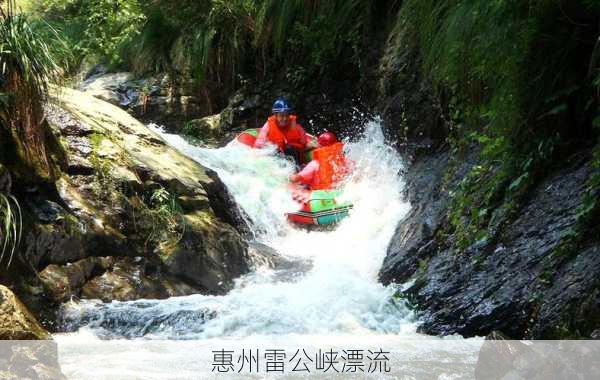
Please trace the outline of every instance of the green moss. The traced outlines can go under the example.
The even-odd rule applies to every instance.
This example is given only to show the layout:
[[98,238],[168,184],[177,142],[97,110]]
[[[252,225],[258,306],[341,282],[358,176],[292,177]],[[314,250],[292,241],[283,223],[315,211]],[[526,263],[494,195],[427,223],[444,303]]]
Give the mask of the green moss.
[[93,150],[97,151],[100,146],[102,142],[105,138],[104,134],[100,133],[92,133],[90,136],[90,141],[92,145],[95,149]]
[[425,258],[427,259],[420,259],[418,263],[418,273],[422,274],[423,276],[426,273],[429,265],[429,258]]

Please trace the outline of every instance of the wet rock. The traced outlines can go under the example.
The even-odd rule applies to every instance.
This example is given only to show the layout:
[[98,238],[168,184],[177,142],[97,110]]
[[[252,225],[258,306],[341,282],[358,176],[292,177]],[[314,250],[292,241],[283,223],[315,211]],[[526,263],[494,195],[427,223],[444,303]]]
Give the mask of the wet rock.
[[143,258],[92,257],[64,265],[51,264],[41,271],[39,276],[47,293],[56,304],[60,304],[75,298],[99,299],[105,302],[109,302],[113,300],[128,301],[144,298],[153,298],[160,299],[175,296],[180,296],[198,293],[198,290],[160,271],[160,265],[153,265]]
[[36,217],[37,222],[28,229],[23,238],[23,259],[33,267],[41,269],[50,264],[67,264],[90,256],[126,255],[132,250],[126,247],[126,240],[124,236],[108,225],[103,224],[97,217],[97,212],[90,208],[90,205],[74,187],[62,178],[58,183],[58,193],[61,203],[70,210],[70,212],[56,203],[43,198],[46,194],[31,194],[26,204],[28,208]]
[[240,234],[248,236],[250,233],[250,227],[248,224],[249,218],[245,212],[238,205],[223,182],[221,181],[216,172],[210,169],[206,169],[206,175],[213,180],[211,182],[207,182],[205,186],[212,210],[226,223],[234,227]]
[[70,151],[74,151],[78,156],[86,158],[92,153],[92,145],[89,139],[84,137],[76,136],[67,136],[68,148]]
[[416,191],[410,191],[407,197],[413,207],[405,218],[398,226],[388,248],[387,254],[380,272],[380,279],[383,283],[398,282],[403,282],[409,279],[416,271],[421,260],[426,260],[435,252],[436,244],[433,240],[433,236],[445,214],[445,209],[449,199],[442,189],[442,178],[447,165],[448,153],[444,151],[430,160],[425,160],[415,163],[406,177],[408,189],[420,189]]
[[121,102],[121,97],[118,90],[126,83],[134,79],[133,74],[129,73],[112,73],[108,74],[94,75],[83,82],[80,86],[80,90],[95,97],[115,105],[119,105]]
[[39,225],[33,230],[29,231],[25,236],[24,242],[25,248],[24,258],[35,267],[39,267],[49,263],[59,263],[63,264],[81,259],[88,255],[85,250],[82,239],[77,235],[73,235],[67,232],[61,226],[45,225]]
[[[232,280],[249,271],[250,258],[247,253],[247,245],[235,229],[228,224],[215,220],[210,213],[203,212],[186,214],[187,227],[183,236],[175,248],[166,253],[165,263],[171,273],[184,279],[213,293],[222,294],[227,292],[233,285]],[[199,252],[204,252],[200,256]]]
[[180,281],[156,271],[142,258],[134,259],[120,259],[103,274],[94,278],[85,284],[82,289],[82,298],[93,299],[99,299],[105,302],[109,302],[113,300],[124,301],[128,301],[140,299],[162,299],[175,296],[180,296],[198,293],[198,290]]
[[[100,167],[90,177],[76,176],[57,182],[58,194],[77,220],[79,238],[74,237],[73,244],[80,244],[69,251],[76,252],[65,262],[52,247],[65,241],[56,226],[46,234],[47,238],[57,240],[40,242],[39,262],[45,264],[63,264],[91,256],[141,256],[161,264],[156,264],[161,269],[181,278],[201,289],[221,293],[228,289],[233,279],[248,271],[249,263],[246,244],[240,235],[248,230],[244,217],[216,173],[205,168],[172,148],[145,126],[120,109],[76,91],[64,89],[59,95],[61,106],[82,124],[93,126],[95,136],[91,154],[100,162],[94,164]],[[179,286],[166,284],[154,286],[156,278],[145,282],[148,274],[141,263],[134,263],[125,269],[109,270],[86,282],[81,293],[85,297],[132,299],[143,297],[164,297],[170,294],[186,294],[190,289],[178,290]],[[185,225],[173,227],[156,210],[158,199],[155,194],[159,194],[162,201],[174,199],[180,203],[167,216],[172,221],[185,220]],[[127,271],[141,275],[139,279],[126,275]],[[113,246],[107,244],[112,236]],[[107,291],[112,287],[114,292]]]
[[594,337],[594,333],[598,333],[597,329],[600,325],[600,285],[597,274],[600,267],[600,245],[592,245],[583,248],[577,256],[568,262],[556,273],[549,279],[542,278],[550,282],[545,289],[540,291],[543,295],[536,305],[536,322],[532,327],[532,335],[556,339],[563,338],[561,329],[579,330],[581,338]]
[[256,128],[262,126],[261,118],[266,120],[266,117],[260,117],[259,114],[268,114],[268,112],[264,112],[263,107],[270,105],[269,101],[264,102],[259,94],[245,94],[238,92],[231,97],[227,107],[220,113],[220,129],[224,132],[237,132],[249,128]]
[[146,78],[134,78],[131,73],[107,73],[103,71],[99,71],[82,82],[79,89],[93,96],[129,111],[137,117],[147,121],[152,121],[179,129],[186,119],[194,118],[207,113],[205,101],[198,97],[198,85],[193,81],[178,77],[174,81],[169,75],[163,74]]
[[[598,256],[598,246],[593,244],[571,259],[558,257],[552,253],[575,222],[577,209],[581,204],[584,185],[589,173],[588,165],[576,165],[551,176],[539,185],[513,222],[506,226],[496,239],[479,242],[461,252],[453,248],[439,249],[431,252],[424,272],[418,273],[417,280],[407,292],[422,311],[422,331],[435,334],[459,333],[466,336],[482,335],[496,329],[516,338],[527,336],[550,338],[560,337],[562,329],[576,330],[587,337],[600,323],[597,317],[599,285],[594,274],[600,267]],[[399,258],[395,268],[410,268],[401,273],[390,272],[384,276],[406,279],[414,271],[410,257],[419,255],[407,253]]]
[[59,131],[62,136],[77,136],[81,137],[90,135],[94,130],[89,125],[82,123],[70,114],[65,112],[56,105],[49,103],[45,105],[45,112],[46,118],[53,127]]
[[381,281],[386,284],[393,282],[404,282],[411,278],[419,268],[419,264],[428,261],[438,250],[438,244],[434,235],[443,224],[450,199],[448,189],[454,186],[474,164],[477,152],[473,149],[461,162],[460,167],[456,169],[454,176],[444,183],[444,179],[450,157],[449,152],[441,151],[432,156],[421,157],[411,164],[410,169],[405,173],[406,187],[405,196],[412,206],[410,212],[398,225],[387,251],[379,276]]
[[177,198],[180,205],[185,212],[192,212],[198,210],[206,209],[210,207],[210,201],[204,196],[192,196],[184,195]]
[[30,208],[33,212],[36,217],[40,222],[44,224],[55,223],[67,217],[67,213],[61,206],[56,203],[45,199],[43,199],[36,202],[32,202],[29,200],[28,204]]
[[78,175],[89,176],[95,173],[95,168],[93,164],[86,158],[74,155],[69,157],[69,161],[68,165],[67,174],[74,176]]
[[204,144],[208,143],[214,145],[219,145],[219,143],[225,136],[221,127],[221,115],[217,114],[198,119],[191,120],[186,124],[185,133],[201,140]]
[[124,108],[127,108],[133,105],[134,105],[139,101],[140,97],[140,93],[138,90],[130,88],[125,88],[120,100],[119,105]]
[[[59,106],[52,108],[53,128],[70,143],[69,154],[72,159],[68,175],[56,180],[56,189],[39,187],[29,192],[26,207],[33,220],[23,239],[23,260],[39,271],[44,291],[56,305],[73,297],[128,300],[153,297],[158,298],[201,292],[222,293],[229,289],[234,279],[250,270],[247,246],[239,232],[247,228],[238,208],[218,176],[170,147],[158,136],[123,110],[88,95],[72,90],[64,89],[57,94]],[[168,215],[159,212],[160,202],[181,201]],[[113,266],[100,265],[104,257],[112,257]],[[80,131],[79,126],[90,126],[91,130]],[[161,191],[161,200],[153,199]],[[61,123],[68,123],[71,127],[63,127]]]
[[0,340],[41,340],[50,339],[50,335],[39,323],[29,311],[17,298],[12,291],[0,284]]
[[90,58],[86,57],[82,63],[82,65],[79,70],[82,76],[84,81],[104,75],[108,72],[108,67],[102,64],[98,64],[94,62],[91,62]]
[[[312,262],[309,260],[283,256],[269,246],[254,241],[249,243],[248,253],[251,259],[253,269],[263,268],[268,268],[272,270],[271,277],[275,282],[291,282],[296,281],[312,269]],[[242,278],[237,285],[243,287],[248,283],[252,284],[252,276]]]
[[112,264],[112,258],[101,258],[93,257],[80,260],[76,262],[63,265],[52,264],[48,266],[40,272],[39,277],[52,300],[58,304],[65,302],[74,297],[79,297],[82,288],[89,279],[100,272],[107,270]]
[[176,299],[171,299],[164,301],[148,300],[144,299],[125,303],[116,302],[106,303],[97,303],[93,301],[83,301],[79,303],[74,302],[63,305],[61,312],[61,325],[65,331],[73,331],[82,326],[87,326],[95,330],[101,337],[110,339],[119,338],[134,338],[152,335],[165,339],[179,339],[183,336],[189,336],[203,331],[205,322],[216,317],[217,313],[213,310],[203,307],[182,304]]
[[281,265],[281,255],[277,251],[270,247],[264,244],[256,242],[249,242],[249,248],[248,253],[252,261],[254,268],[263,267],[275,268]]

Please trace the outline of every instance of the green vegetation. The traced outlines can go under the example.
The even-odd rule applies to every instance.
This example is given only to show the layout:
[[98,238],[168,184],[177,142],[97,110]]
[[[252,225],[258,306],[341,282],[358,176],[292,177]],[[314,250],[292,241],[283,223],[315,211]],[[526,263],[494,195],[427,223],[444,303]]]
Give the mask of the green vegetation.
[[463,247],[477,240],[488,238],[489,228],[510,218],[511,213],[517,210],[524,196],[553,166],[561,165],[570,154],[589,144],[599,134],[592,129],[594,120],[599,120],[600,52],[597,41],[600,13],[600,4],[595,1],[570,2],[543,0],[533,0],[520,2],[479,0],[409,0],[404,2],[398,16],[396,31],[413,42],[423,57],[423,70],[432,79],[437,96],[445,107],[454,127],[450,139],[457,156],[469,145],[481,146],[480,161],[462,181],[455,194],[450,217],[451,226],[457,237],[459,246]]
[[[52,28],[32,20],[26,15],[18,11],[14,0],[0,3],[0,170],[6,178],[10,178],[12,173],[16,180],[25,179],[37,181],[52,179],[56,174],[56,164],[53,157],[54,141],[48,134],[44,124],[43,106],[50,83],[60,77],[65,50],[61,40]],[[0,195],[0,263],[10,266],[20,242],[23,225],[21,209],[17,198],[9,193],[10,185]]]
[[176,244],[184,235],[186,223],[182,209],[176,197],[164,188],[160,187],[152,192],[147,202],[148,206],[143,213],[151,220],[150,231],[148,235],[147,242],[162,243],[166,243],[172,245]]
[[[489,238],[516,213],[528,192],[551,168],[562,164],[565,158],[585,144],[589,149],[599,134],[592,126],[600,123],[600,44],[597,39],[600,4],[592,0],[573,2],[550,0],[507,1],[501,0],[412,0],[384,2],[357,0],[259,0],[168,1],[164,0],[29,0],[25,5],[30,14],[48,20],[49,25],[14,13],[14,1],[10,2],[3,29],[3,57],[9,54],[16,59],[8,69],[19,72],[23,83],[3,84],[0,95],[5,123],[9,123],[8,101],[28,107],[33,126],[41,120],[40,104],[27,104],[28,99],[43,99],[48,81],[54,79],[61,68],[72,70],[85,60],[92,62],[103,61],[114,68],[131,70],[139,74],[170,73],[172,80],[194,79],[217,103],[222,102],[241,84],[243,78],[286,84],[299,93],[324,78],[335,80],[364,78],[365,58],[377,39],[388,35],[391,29],[422,57],[422,70],[433,83],[435,93],[452,125],[450,142],[458,158],[468,146],[479,146],[481,158],[455,190],[449,216],[450,230],[445,232],[456,236],[459,247],[464,248],[475,241]],[[41,133],[30,126],[22,126],[18,141],[28,141],[29,160],[48,158],[41,148]],[[596,175],[590,179],[585,205],[580,211],[580,219],[585,226],[596,215],[599,180]],[[65,45],[56,35],[61,35],[73,53],[68,64],[56,58]],[[7,94],[17,88],[21,94],[11,98]],[[183,132],[193,133],[192,125],[188,124]]]
[[7,258],[6,265],[8,268],[12,262],[15,253],[21,239],[22,227],[22,219],[21,210],[18,201],[14,196],[2,193],[0,193],[0,265],[5,260],[5,254]]
[[34,0],[32,7],[34,14],[41,15],[61,34],[73,53],[72,67],[77,67],[84,57],[88,56],[92,59],[102,59],[113,65],[118,65],[121,61],[119,54],[119,48],[130,42],[139,31],[143,22],[143,16],[137,2],[128,0],[94,0],[90,1],[74,0]]
[[37,0],[32,7],[35,14],[42,16],[64,35],[75,53],[72,67],[77,67],[85,58],[93,61],[102,60],[110,65],[142,74],[171,71],[181,77],[194,79],[215,93],[227,98],[243,77],[260,81],[274,78],[288,81],[290,85],[298,88],[310,84],[324,74],[335,79],[361,76],[363,72],[364,51],[371,45],[370,37],[384,29],[387,12],[398,7],[399,2],[394,1],[384,4],[362,0],[341,1],[289,0],[220,0],[202,1],[184,0],[175,2],[164,0]]
[[[47,138],[43,123],[44,116],[42,106],[47,94],[49,83],[58,79],[62,71],[63,44],[57,33],[50,27],[41,28],[39,22],[32,22],[27,15],[16,13],[14,1],[10,0],[0,11],[0,132],[10,138],[11,142],[3,141],[2,149],[11,152],[18,157],[21,164],[43,178],[52,177],[54,169],[50,155],[46,148]],[[26,173],[27,169],[20,172]]]

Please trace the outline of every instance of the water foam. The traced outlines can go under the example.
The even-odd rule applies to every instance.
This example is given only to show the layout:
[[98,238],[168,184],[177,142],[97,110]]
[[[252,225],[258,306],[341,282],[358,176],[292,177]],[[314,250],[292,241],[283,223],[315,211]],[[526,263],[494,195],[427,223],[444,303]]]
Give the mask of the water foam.
[[[102,305],[87,300],[65,306],[64,317],[76,326],[84,326],[104,336],[143,336],[151,338],[181,338],[190,339],[257,335],[356,333],[415,333],[412,315],[402,302],[394,299],[395,288],[378,284],[377,275],[396,225],[409,209],[409,205],[401,199],[403,163],[396,152],[385,144],[379,121],[375,120],[366,125],[364,136],[356,141],[346,143],[347,156],[355,163],[355,170],[344,186],[342,197],[354,203],[352,212],[333,231],[310,231],[290,225],[283,214],[299,207],[291,199],[287,178],[294,170],[293,164],[275,155],[273,150],[255,150],[234,142],[221,149],[200,148],[189,143],[180,136],[165,133],[155,125],[150,127],[171,145],[185,154],[217,172],[236,200],[252,220],[257,240],[272,247],[283,256],[312,262],[310,269],[282,281],[270,269],[262,268],[240,280],[235,288],[226,296],[209,296],[197,295],[160,301],[115,302]],[[142,321],[143,328],[136,327],[135,320]]]

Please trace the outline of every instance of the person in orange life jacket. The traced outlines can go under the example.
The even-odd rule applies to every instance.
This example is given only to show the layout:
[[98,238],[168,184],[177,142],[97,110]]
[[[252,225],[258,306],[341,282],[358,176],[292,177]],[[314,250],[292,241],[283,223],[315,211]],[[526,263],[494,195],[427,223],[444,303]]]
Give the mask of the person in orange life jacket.
[[308,148],[314,148],[310,144],[309,139],[301,125],[297,121],[296,115],[290,114],[292,109],[289,103],[284,98],[278,98],[274,103],[272,109],[273,115],[269,117],[267,121],[260,130],[254,145],[255,148],[262,148],[269,142],[277,146],[278,150],[286,155],[293,157],[297,164],[300,162],[299,156]]
[[313,160],[306,165],[299,173],[290,176],[290,182],[306,185],[312,190],[330,189],[334,187],[341,181],[348,170],[347,163],[343,151],[343,143],[339,142],[334,134],[330,132],[325,132],[318,137],[318,143],[321,146],[313,151]]

